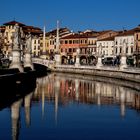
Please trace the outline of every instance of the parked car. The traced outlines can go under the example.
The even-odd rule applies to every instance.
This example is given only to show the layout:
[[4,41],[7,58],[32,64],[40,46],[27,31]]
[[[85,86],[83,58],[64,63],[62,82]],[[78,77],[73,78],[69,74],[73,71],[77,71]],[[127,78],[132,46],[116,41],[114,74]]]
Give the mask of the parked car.
[[103,59],[102,58],[102,63],[105,65],[113,65],[114,58],[112,57],[107,57]]

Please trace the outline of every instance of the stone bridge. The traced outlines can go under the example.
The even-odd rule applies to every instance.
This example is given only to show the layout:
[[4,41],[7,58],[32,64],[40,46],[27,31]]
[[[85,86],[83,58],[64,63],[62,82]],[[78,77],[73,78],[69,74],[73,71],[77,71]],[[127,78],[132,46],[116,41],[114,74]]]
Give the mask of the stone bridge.
[[48,60],[40,58],[32,58],[32,63],[39,64],[45,66],[50,69],[54,69],[55,63],[56,62],[52,60]]

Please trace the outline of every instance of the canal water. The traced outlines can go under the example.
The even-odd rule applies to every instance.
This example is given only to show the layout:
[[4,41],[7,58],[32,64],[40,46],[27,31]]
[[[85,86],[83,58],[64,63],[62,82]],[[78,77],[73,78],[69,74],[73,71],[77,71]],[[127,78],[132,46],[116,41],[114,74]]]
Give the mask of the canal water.
[[125,139],[130,140],[140,140],[140,94],[139,85],[135,83],[127,82],[119,80],[108,79],[104,78],[87,76],[81,75],[59,74],[52,73],[47,75],[43,77],[37,78],[36,87],[25,96],[14,101],[9,105],[0,108],[0,140],[66,140],[121,140]]

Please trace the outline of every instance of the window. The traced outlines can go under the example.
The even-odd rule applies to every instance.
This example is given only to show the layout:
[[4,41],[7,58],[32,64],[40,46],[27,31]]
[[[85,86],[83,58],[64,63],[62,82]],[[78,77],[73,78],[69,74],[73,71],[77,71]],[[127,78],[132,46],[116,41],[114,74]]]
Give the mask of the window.
[[131,47],[131,53],[133,53],[133,47]]
[[126,40],[124,38],[123,43],[126,43]]
[[128,46],[126,49],[126,53],[128,53]]
[[131,38],[131,44],[133,44],[133,38]]
[[72,44],[72,40],[69,40],[69,44]]
[[122,39],[120,39],[120,45],[122,45]]
[[73,49],[69,48],[69,52],[72,52],[72,50]]
[[139,38],[138,34],[136,34],[136,40],[140,39]]
[[6,32],[6,37],[8,37],[8,32]]
[[120,53],[122,53],[122,48],[120,48]]
[[69,41],[65,40],[65,44],[68,44],[68,42]]

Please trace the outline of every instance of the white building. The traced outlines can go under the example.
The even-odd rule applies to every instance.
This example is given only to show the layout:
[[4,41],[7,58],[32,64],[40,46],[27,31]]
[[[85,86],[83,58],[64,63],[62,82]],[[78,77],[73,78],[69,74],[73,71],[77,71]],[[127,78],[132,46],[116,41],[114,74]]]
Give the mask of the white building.
[[135,44],[134,39],[134,35],[135,31],[134,30],[130,30],[128,31],[124,31],[124,32],[120,34],[115,37],[115,48],[114,46],[115,50],[114,51],[115,55],[119,56],[120,55],[123,53],[125,53],[127,57],[128,56],[132,56],[134,51],[135,51],[134,48],[134,42]]
[[104,58],[109,57],[114,57],[114,37],[110,37],[108,38],[102,39],[97,41],[97,53],[98,55],[99,49],[101,46],[101,53]]
[[40,56],[40,38],[38,36],[34,36],[32,39],[32,50],[31,48],[32,52],[32,56],[34,57],[36,57]]

